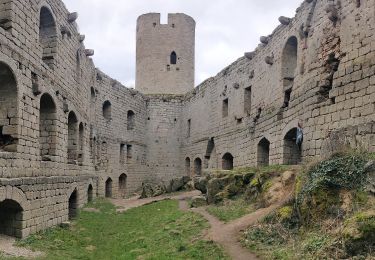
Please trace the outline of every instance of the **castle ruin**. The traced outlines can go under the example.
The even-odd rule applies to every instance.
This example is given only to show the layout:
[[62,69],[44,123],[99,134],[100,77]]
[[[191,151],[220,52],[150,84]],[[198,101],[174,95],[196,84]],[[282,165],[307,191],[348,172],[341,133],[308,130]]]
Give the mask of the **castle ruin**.
[[[97,197],[126,197],[140,188],[142,183],[148,180],[166,181],[179,176],[197,176],[207,169],[241,167],[274,164],[297,164],[303,161],[329,154],[346,145],[375,151],[375,2],[370,0],[305,0],[298,9],[294,18],[280,17],[280,24],[271,35],[261,37],[259,46],[195,88],[194,83],[195,21],[185,14],[170,14],[168,24],[160,24],[160,14],[147,14],[139,17],[137,27],[137,67],[136,90],[128,89],[96,68],[91,58],[94,52],[84,46],[84,35],[79,34],[76,23],[77,14],[68,12],[61,0],[0,0],[0,233],[21,238],[56,225],[76,216],[78,208]],[[301,151],[295,143],[296,128],[299,123],[304,127],[304,140]]]

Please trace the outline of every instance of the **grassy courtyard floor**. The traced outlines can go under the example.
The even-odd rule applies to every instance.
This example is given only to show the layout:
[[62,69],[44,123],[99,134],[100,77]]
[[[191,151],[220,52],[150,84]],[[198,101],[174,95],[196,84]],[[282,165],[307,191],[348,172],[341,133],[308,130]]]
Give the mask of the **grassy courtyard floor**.
[[179,210],[177,201],[168,200],[132,209],[123,213],[117,213],[113,205],[103,200],[99,200],[88,206],[99,209],[99,213],[81,211],[79,218],[75,221],[70,229],[56,228],[32,236],[25,240],[19,242],[19,246],[25,246],[32,249],[41,251],[45,253],[44,259],[159,259],[227,259],[220,247],[213,243],[202,239],[202,232],[208,228],[208,223],[200,216],[191,212],[183,212]]

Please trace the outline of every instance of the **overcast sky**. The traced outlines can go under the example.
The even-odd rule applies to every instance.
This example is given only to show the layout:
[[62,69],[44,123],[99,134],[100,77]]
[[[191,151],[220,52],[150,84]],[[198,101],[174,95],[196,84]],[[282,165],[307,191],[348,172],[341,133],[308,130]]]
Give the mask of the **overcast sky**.
[[166,23],[168,13],[185,13],[193,17],[197,23],[196,34],[196,84],[200,83],[206,79],[215,75],[246,52],[251,51],[258,45],[260,36],[270,34],[279,23],[277,18],[282,15],[293,17],[302,0],[180,0],[63,0],[71,13],[75,11],[79,13],[78,23],[81,34],[86,34],[85,47],[95,50],[94,60],[97,67],[110,76],[118,80],[128,87],[133,87],[135,80],[135,48],[136,37],[135,33],[137,17],[142,14],[152,12],[162,13],[162,23]]

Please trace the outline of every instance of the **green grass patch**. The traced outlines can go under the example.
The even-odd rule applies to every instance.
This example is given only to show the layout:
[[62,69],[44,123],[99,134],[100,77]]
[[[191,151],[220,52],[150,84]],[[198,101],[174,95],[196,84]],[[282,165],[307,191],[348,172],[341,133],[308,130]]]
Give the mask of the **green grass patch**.
[[220,247],[213,243],[202,239],[202,231],[208,228],[208,224],[201,216],[191,212],[183,212],[178,209],[178,202],[169,200],[160,202],[129,210],[123,213],[116,213],[115,206],[104,200],[99,200],[88,206],[100,209],[100,213],[88,212],[83,211],[70,229],[65,229],[57,227],[32,236],[19,242],[20,245],[47,253],[44,259],[161,259],[227,259]]
[[212,215],[216,217],[220,220],[225,222],[229,222],[233,220],[237,219],[243,216],[251,213],[254,212],[254,207],[249,204],[242,198],[239,198],[235,200],[224,200],[221,204],[217,204],[211,205],[207,208],[207,211]]

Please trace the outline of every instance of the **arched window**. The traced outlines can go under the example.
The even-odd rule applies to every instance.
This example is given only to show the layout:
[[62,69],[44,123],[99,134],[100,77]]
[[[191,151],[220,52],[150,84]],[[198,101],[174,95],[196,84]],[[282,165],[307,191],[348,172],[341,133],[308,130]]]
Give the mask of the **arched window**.
[[57,125],[58,120],[57,119],[56,110],[56,106],[52,97],[48,94],[43,94],[40,100],[40,107],[39,124],[40,132],[39,136],[40,150],[40,154],[43,161],[50,161],[52,156],[56,155]]
[[194,161],[194,174],[195,176],[199,176],[201,175],[202,167],[202,160],[200,158],[196,158]]
[[111,105],[110,101],[105,101],[103,104],[103,115],[105,119],[110,120],[111,120]]
[[50,10],[46,7],[42,7],[40,11],[39,37],[40,43],[42,47],[42,59],[47,65],[51,66],[55,57],[57,45],[57,35],[56,24],[53,16]]
[[297,132],[297,128],[292,128],[292,129],[288,131],[284,138],[283,149],[283,163],[286,165],[296,165],[300,163],[301,162],[302,154],[297,144],[296,143]]
[[69,220],[71,220],[77,217],[78,213],[78,199],[77,190],[75,189],[71,195],[69,199]]
[[234,157],[229,153],[228,153],[224,154],[224,155],[222,159],[222,166],[223,170],[232,170],[233,168],[233,161]]
[[173,51],[170,56],[170,64],[174,64],[173,65],[177,64],[177,55],[175,51]]
[[113,182],[111,178],[108,178],[105,184],[105,197],[108,198],[112,198],[112,186]]
[[18,115],[17,84],[16,79],[12,71],[9,66],[4,63],[0,63],[0,151],[15,151],[14,144],[17,144],[17,139],[13,138],[18,134],[9,130],[13,129],[17,129]]
[[289,102],[290,102],[294,80],[296,75],[298,48],[298,41],[296,37],[292,36],[288,40],[284,48],[282,55],[282,78],[284,93],[284,99],[283,108],[285,108],[289,106]]
[[185,160],[185,172],[186,176],[191,176],[191,174],[190,170],[191,166],[190,163],[191,165],[190,159],[188,156]]
[[20,227],[22,226],[23,214],[23,210],[19,203],[13,200],[7,200],[9,199],[0,202],[0,234],[3,234],[9,236],[21,238],[22,236],[21,232],[20,231]]
[[270,147],[270,143],[266,138],[262,138],[260,142],[258,143],[257,154],[257,165],[260,166],[268,166],[269,164],[269,157]]
[[134,130],[135,126],[135,113],[131,110],[130,109],[127,113],[127,130]]
[[71,164],[76,164],[77,156],[78,142],[77,144],[78,132],[78,121],[76,116],[74,112],[72,111],[71,111],[68,116],[68,163]]

